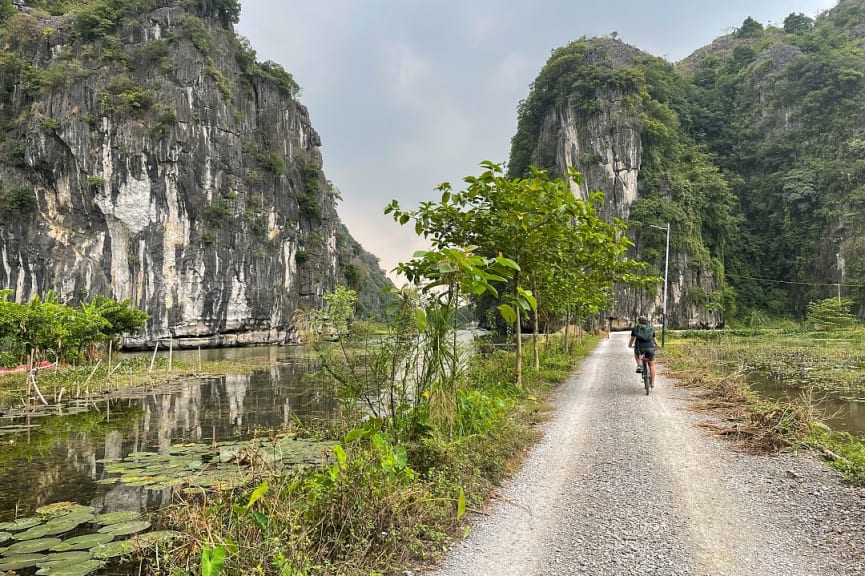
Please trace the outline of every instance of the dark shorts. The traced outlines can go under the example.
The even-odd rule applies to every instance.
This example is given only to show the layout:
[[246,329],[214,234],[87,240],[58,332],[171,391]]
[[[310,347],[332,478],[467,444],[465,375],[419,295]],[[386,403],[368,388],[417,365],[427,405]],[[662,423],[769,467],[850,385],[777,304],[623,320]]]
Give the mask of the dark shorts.
[[635,347],[635,356],[639,356],[641,353],[645,355],[649,361],[655,361],[655,355],[656,349],[652,348],[642,349]]

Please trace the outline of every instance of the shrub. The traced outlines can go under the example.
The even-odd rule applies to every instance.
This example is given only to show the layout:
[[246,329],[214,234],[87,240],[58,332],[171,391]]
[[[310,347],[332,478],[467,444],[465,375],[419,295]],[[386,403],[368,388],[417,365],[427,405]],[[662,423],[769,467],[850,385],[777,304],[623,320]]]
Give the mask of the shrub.
[[113,2],[105,0],[98,2],[94,2],[80,7],[76,14],[72,30],[81,38],[88,41],[101,39],[113,32],[123,14],[122,9]]
[[308,192],[298,194],[297,202],[298,200],[299,212],[301,217],[313,222],[321,221],[321,207],[316,197]]
[[309,260],[310,260],[311,256],[309,253],[303,250],[298,250],[295,255],[295,261],[298,266],[302,265]]
[[257,75],[273,82],[277,87],[279,91],[290,98],[295,99],[300,95],[301,89],[290,73],[286,72],[282,66],[272,61],[267,61],[257,66]]
[[33,189],[24,187],[15,187],[8,191],[3,191],[0,195],[0,204],[5,211],[22,216],[33,213],[36,209],[38,204],[36,194]]
[[218,199],[205,208],[204,215],[205,221],[212,225],[217,226],[221,225],[230,216],[231,210],[228,201],[223,198]]
[[184,36],[191,41],[196,48],[202,52],[208,51],[212,44],[212,41],[203,22],[200,18],[187,13],[182,22],[182,31]]
[[213,65],[212,61],[209,57],[204,70],[206,75],[215,81],[220,92],[225,99],[229,100],[233,97],[231,84],[227,77],[217,68]]
[[98,95],[103,114],[117,113],[123,116],[135,116],[147,110],[153,105],[154,95],[129,77],[120,77],[109,87],[107,92],[102,92]]
[[830,298],[819,302],[810,302],[808,305],[806,319],[815,329],[822,330],[828,330],[849,327],[855,323],[855,319],[850,311],[853,305],[853,301],[849,299],[834,298]]
[[287,173],[287,167],[282,155],[274,151],[269,152],[259,152],[257,155],[257,161],[259,166],[276,176],[281,176]]
[[102,177],[96,176],[88,176],[87,181],[88,186],[92,188],[103,188],[107,183],[106,179]]

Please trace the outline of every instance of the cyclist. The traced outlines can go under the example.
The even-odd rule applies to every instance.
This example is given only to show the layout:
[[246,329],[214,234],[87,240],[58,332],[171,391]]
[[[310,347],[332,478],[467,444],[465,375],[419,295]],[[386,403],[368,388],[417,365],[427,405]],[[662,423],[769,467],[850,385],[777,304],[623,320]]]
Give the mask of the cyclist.
[[650,366],[651,383],[654,384],[656,370],[655,369],[655,352],[658,346],[654,330],[645,316],[638,317],[638,324],[631,330],[631,334],[628,346],[634,348],[637,367],[636,372],[640,373],[642,369],[640,358],[641,353],[646,356]]

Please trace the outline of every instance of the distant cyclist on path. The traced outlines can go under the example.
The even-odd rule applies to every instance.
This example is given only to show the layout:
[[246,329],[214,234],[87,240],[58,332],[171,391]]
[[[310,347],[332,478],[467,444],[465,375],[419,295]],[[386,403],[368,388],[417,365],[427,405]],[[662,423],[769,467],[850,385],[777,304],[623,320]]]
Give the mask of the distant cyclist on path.
[[640,357],[641,353],[646,356],[650,366],[651,372],[651,382],[654,386],[656,372],[655,365],[655,353],[658,346],[654,329],[649,323],[645,316],[638,317],[638,324],[632,329],[628,346],[634,348],[635,355],[634,355],[637,366],[636,372],[640,373],[642,369],[640,361]]

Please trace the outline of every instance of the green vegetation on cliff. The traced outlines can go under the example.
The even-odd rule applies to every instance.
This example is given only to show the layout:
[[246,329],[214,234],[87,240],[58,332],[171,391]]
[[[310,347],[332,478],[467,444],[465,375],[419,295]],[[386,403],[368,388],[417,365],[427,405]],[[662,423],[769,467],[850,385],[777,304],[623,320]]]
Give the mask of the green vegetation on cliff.
[[[641,154],[637,200],[630,207],[630,223],[641,259],[661,265],[663,239],[654,234],[640,235],[641,224],[672,224],[671,251],[688,256],[689,264],[715,276],[713,292],[694,296],[703,306],[745,319],[756,310],[778,316],[803,317],[809,302],[840,294],[853,299],[856,316],[865,316],[865,92],[865,1],[845,0],[815,20],[797,12],[789,15],[781,27],[765,26],[748,17],[735,32],[694,53],[675,67],[610,38],[577,41],[555,51],[537,78],[527,99],[520,104],[518,130],[512,141],[509,172],[521,175],[530,163],[563,171],[561,155],[537,145],[557,115],[581,122],[602,122],[609,131],[624,115],[640,133]],[[602,163],[602,158],[579,158],[586,163]]]

